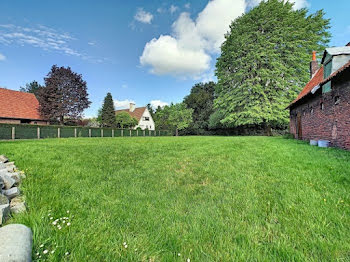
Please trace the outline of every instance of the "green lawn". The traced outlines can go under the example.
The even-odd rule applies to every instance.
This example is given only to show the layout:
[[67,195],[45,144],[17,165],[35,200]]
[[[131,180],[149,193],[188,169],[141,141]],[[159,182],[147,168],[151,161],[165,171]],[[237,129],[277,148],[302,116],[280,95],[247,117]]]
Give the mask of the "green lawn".
[[[170,137],[128,138],[113,138],[50,139],[37,141],[0,142],[0,154],[6,154],[21,169],[26,171],[27,178],[22,186],[29,208],[29,213],[15,216],[9,223],[24,223],[34,230],[34,245],[33,256],[37,259],[37,252],[48,261],[166,261],[220,261],[350,261],[350,152],[312,147],[302,142],[280,138],[256,137]],[[52,225],[55,218],[70,217],[65,224],[59,219],[62,229]],[[45,248],[50,253],[43,255]],[[71,226],[65,226],[70,220]]]

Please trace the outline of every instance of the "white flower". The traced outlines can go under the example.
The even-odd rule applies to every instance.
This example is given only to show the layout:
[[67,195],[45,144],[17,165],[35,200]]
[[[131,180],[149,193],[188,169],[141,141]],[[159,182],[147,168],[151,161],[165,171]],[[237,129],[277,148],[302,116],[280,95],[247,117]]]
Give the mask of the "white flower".
[[37,252],[36,255],[39,256],[39,252]]
[[53,217],[50,217],[50,220],[53,220]]
[[69,255],[69,252],[66,252],[65,254],[66,256]]
[[69,222],[68,221],[67,226],[70,226],[72,224]]
[[186,258],[188,259],[185,261],[190,262],[190,258]]
[[64,223],[66,223],[65,219],[63,222]]
[[67,214],[68,213],[71,211],[67,210]]
[[125,248],[129,247],[127,246],[129,245],[124,245]]
[[128,243],[124,242],[123,241],[123,245],[126,245]]
[[52,222],[53,225],[56,225],[57,223],[57,221]]
[[52,254],[56,251],[54,250],[52,250],[51,253]]
[[40,247],[41,248],[45,245],[43,244],[41,244]]
[[43,254],[47,254],[48,252],[48,250],[44,250],[43,253]]
[[181,256],[180,252],[179,254],[178,252],[178,256]]

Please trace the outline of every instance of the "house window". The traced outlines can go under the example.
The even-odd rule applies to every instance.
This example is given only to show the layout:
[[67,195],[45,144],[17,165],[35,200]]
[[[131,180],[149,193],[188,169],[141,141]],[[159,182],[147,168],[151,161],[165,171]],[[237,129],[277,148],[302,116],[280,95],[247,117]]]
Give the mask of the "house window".
[[144,121],[149,121],[149,117],[144,117]]

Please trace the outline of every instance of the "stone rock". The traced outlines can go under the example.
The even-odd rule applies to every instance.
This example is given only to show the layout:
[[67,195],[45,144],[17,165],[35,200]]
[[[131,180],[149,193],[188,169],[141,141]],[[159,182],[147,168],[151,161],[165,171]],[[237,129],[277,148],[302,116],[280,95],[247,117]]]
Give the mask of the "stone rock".
[[2,193],[2,190],[4,186],[4,183],[1,177],[0,178],[0,193]]
[[16,214],[21,213],[26,211],[26,204],[23,198],[21,197],[16,197],[12,199],[10,203],[10,209],[12,213]]
[[14,165],[12,166],[14,166],[15,162],[7,162],[3,164],[7,167],[10,166]]
[[19,224],[11,224],[0,228],[0,262],[32,262],[32,244],[33,238],[31,229],[23,225]]
[[[2,225],[8,217],[10,213],[10,205],[8,204],[3,204],[5,205],[0,205],[0,225]],[[0,261],[2,261],[1,259]]]
[[4,205],[9,204],[9,200],[8,199],[5,195],[1,194],[0,195],[0,205]]
[[13,173],[11,172],[15,172],[16,168],[16,166],[12,165],[10,166],[6,166],[6,167],[5,171],[6,169],[7,171]]
[[7,190],[3,190],[3,194],[8,198],[11,200],[13,198],[20,195],[20,191],[18,187],[14,187],[12,188],[11,188]]
[[0,155],[0,162],[6,163],[7,161],[8,163],[8,158],[3,155]]
[[9,173],[9,176],[13,179],[15,180],[15,185],[19,185],[21,181],[21,177],[19,173]]
[[9,176],[11,175],[6,174],[2,174],[1,172],[0,176],[3,182],[4,186],[5,189],[9,189],[13,187],[12,186],[17,182],[12,178]]

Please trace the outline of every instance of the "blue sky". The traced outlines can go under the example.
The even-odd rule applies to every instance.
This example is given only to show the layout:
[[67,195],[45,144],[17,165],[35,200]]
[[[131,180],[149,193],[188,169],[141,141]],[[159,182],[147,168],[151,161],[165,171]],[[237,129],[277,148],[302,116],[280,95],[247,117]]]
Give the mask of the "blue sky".
[[[101,1],[83,0],[79,1],[4,0],[0,1],[0,86],[16,90],[33,80],[43,83],[43,79],[54,63],[60,66],[69,66],[76,72],[80,73],[87,82],[92,106],[85,112],[85,116],[95,116],[107,92],[111,92],[118,106],[126,105],[130,100],[141,106],[151,102],[155,105],[181,101],[195,83],[214,79],[215,60],[219,53],[219,48],[230,21],[244,12],[261,0],[215,0],[208,2],[208,0],[181,0],[165,1],[145,0],[123,1],[119,0]],[[350,0],[339,0],[331,2],[327,0],[290,0],[296,3],[296,8],[307,6],[311,12],[321,9],[325,10],[327,18],[331,18],[331,46],[345,45],[350,39],[350,23],[348,19],[350,8]]]

